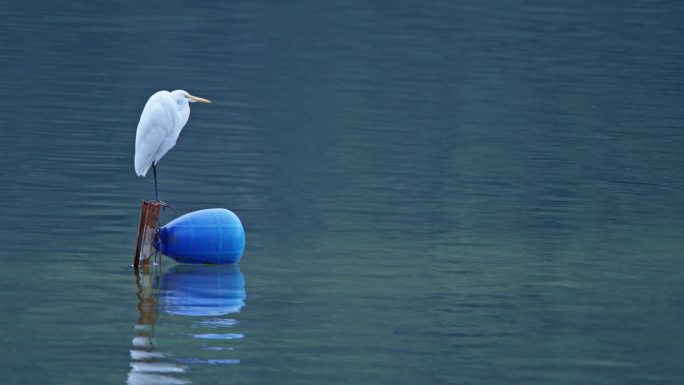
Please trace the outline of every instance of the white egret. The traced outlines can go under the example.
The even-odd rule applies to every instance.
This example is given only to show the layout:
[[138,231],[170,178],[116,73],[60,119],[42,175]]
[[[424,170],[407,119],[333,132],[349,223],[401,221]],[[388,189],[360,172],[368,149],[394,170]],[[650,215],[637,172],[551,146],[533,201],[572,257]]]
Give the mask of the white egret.
[[212,103],[208,100],[191,95],[183,90],[176,90],[172,92],[160,91],[150,97],[143,110],[137,127],[135,147],[135,157],[134,164],[137,175],[144,177],[152,166],[154,175],[156,200],[159,201],[156,172],[156,166],[160,160],[170,149],[174,147],[181,131],[189,119],[190,111],[189,102]]

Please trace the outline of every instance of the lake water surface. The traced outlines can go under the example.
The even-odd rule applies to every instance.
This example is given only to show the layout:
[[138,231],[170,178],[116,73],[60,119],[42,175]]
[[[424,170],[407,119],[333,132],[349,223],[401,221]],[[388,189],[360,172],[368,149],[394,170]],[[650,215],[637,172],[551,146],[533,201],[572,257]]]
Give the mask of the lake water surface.
[[[684,236],[684,48],[684,3],[677,1],[576,1],[554,4],[543,1],[421,1],[319,2],[233,1],[207,2],[173,0],[162,2],[0,2],[0,122],[0,203],[0,384],[684,384]],[[133,168],[135,128],[146,99],[157,90],[180,88],[213,101],[211,105],[192,105],[192,115],[178,143],[159,165],[160,196],[184,212],[225,206],[240,217],[248,234],[245,254],[238,266],[177,266],[165,258],[159,275],[135,276],[130,268],[140,200],[154,198],[153,179],[136,177]]]

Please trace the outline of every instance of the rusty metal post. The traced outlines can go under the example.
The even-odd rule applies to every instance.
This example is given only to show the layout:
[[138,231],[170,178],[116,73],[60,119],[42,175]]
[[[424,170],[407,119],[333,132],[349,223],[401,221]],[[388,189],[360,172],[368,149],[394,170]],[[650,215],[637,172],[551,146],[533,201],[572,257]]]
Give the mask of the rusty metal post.
[[133,266],[137,268],[140,266],[149,266],[154,253],[153,243],[156,232],[159,215],[160,214],[161,204],[155,201],[150,202],[142,200],[141,211],[136,244],[136,248],[133,262]]

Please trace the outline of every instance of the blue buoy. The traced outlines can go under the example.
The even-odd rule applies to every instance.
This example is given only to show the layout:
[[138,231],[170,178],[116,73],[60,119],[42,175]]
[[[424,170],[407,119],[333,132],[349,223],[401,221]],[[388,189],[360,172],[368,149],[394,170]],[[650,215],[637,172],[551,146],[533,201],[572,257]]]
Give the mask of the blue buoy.
[[237,265],[176,265],[161,276],[160,303],[161,311],[166,314],[190,316],[219,316],[239,312],[244,305],[246,296],[244,276]]
[[231,264],[237,262],[241,257],[244,250],[245,240],[245,233],[239,218],[231,211],[221,208],[199,210],[186,214],[168,223],[160,229],[160,243],[155,242],[155,248],[165,255],[181,263]]

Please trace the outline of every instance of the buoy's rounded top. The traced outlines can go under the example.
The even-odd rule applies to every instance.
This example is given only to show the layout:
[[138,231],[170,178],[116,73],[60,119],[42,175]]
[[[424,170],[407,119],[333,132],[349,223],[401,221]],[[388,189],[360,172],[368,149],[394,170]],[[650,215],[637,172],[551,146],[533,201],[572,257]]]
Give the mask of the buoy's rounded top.
[[208,263],[215,264],[236,263],[241,257],[244,250],[245,240],[244,228],[238,217],[232,211],[222,208],[214,208],[200,210],[186,214],[173,220],[160,229],[160,244],[158,248],[162,253],[181,263]]

